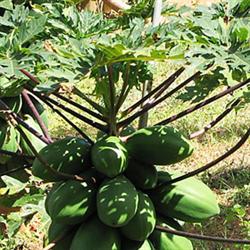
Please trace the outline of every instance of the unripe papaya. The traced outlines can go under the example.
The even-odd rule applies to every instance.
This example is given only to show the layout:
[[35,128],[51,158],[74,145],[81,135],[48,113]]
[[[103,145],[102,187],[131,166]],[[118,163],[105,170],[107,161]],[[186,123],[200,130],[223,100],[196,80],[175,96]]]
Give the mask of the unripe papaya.
[[138,194],[133,184],[125,177],[121,175],[109,180],[104,181],[100,186],[97,195],[97,209],[98,215],[101,221],[105,224],[112,227],[121,227],[125,225],[133,218],[136,213],[138,205]]
[[[156,210],[160,213],[165,216],[172,217],[183,221],[192,222],[200,222],[207,219],[212,216],[219,214],[220,210],[215,195],[209,187],[199,180],[194,177],[191,177],[184,180],[174,183],[170,185],[164,185],[150,192],[150,196],[154,203]],[[159,172],[158,174],[159,184],[163,182],[168,181],[181,175],[178,173],[173,173]]]
[[[152,234],[150,235],[150,239],[155,249],[160,250],[192,250],[193,248],[192,244],[190,240],[184,237],[168,233],[162,232],[158,230],[154,230]],[[171,221],[164,219],[161,218],[157,220],[157,225],[158,225],[171,229],[178,230],[182,230],[180,225],[175,221]]]
[[124,239],[122,242],[122,250],[155,250],[155,249],[152,244],[148,239],[142,242],[129,240],[125,238]]
[[73,239],[70,250],[121,250],[121,244],[119,234],[116,229],[107,226],[100,222],[98,218],[94,217],[96,218],[92,218],[85,223],[83,223],[77,231]]
[[142,128],[131,135],[127,140],[127,147],[128,151],[131,156],[139,161],[149,164],[162,165],[173,164],[179,162],[183,160],[192,154],[193,148],[189,141],[181,134],[178,130],[168,126],[154,126],[152,127]]
[[[41,157],[50,165],[50,167],[60,172],[70,174],[78,174],[84,171],[88,167],[89,161],[90,145],[85,139],[72,137],[67,137],[57,141],[48,145],[42,149],[39,153]],[[32,168],[33,175],[34,175],[46,181],[59,181],[64,179],[60,176],[56,176],[53,172],[49,170],[36,158],[33,163]]]
[[48,242],[51,243],[54,241],[56,241],[56,245],[51,249],[56,250],[70,250],[70,248],[74,235],[75,237],[76,230],[79,228],[76,226],[61,224],[59,224],[52,221],[48,231]]
[[[19,95],[15,97],[9,97],[1,98],[2,101],[8,106],[10,110],[17,114],[20,112],[22,105],[22,100],[21,95]],[[4,119],[5,118],[3,113],[0,112],[0,118]]]
[[125,171],[127,167],[128,163],[128,154],[123,142],[117,137],[113,136],[108,136],[110,137],[105,137],[101,139],[95,143],[91,150],[91,154],[92,162],[94,166],[97,170],[98,171],[104,174],[109,177],[114,177]]
[[121,228],[121,231],[124,236],[129,239],[138,241],[142,241],[146,240],[149,235],[153,232],[156,222],[156,216],[154,206],[150,198],[145,194],[139,191],[138,194],[139,199],[137,211],[134,217],[130,220],[128,224]]
[[90,183],[71,180],[66,181],[62,183],[54,189],[51,190],[49,195],[47,198],[46,205],[47,211],[52,220],[57,223],[70,224],[77,224],[85,220],[94,212],[96,208],[95,203],[96,193],[96,189],[95,185],[90,182]]
[[[28,130],[21,126],[21,127],[23,130],[23,131],[34,147],[38,152],[47,145],[47,144],[28,131]],[[24,116],[24,121],[31,127],[41,134],[43,134],[43,132],[41,128],[40,127],[31,116],[27,115]],[[34,155],[33,151],[30,148],[22,136],[20,139],[20,144],[23,151],[23,153],[30,155]]]
[[124,174],[128,177],[137,188],[144,190],[152,189],[156,186],[157,182],[158,174],[156,167],[153,165],[139,162],[135,160],[131,159],[129,162],[127,169],[126,169]]

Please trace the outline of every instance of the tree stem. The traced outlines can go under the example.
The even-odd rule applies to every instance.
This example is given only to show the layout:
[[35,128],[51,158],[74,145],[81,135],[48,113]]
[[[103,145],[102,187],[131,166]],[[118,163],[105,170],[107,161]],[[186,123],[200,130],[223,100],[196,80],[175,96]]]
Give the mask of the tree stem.
[[34,160],[34,156],[27,155],[15,152],[12,152],[0,149],[0,155],[3,154],[11,156],[16,157],[27,159]]
[[134,120],[139,117],[143,114],[149,110],[153,108],[165,100],[176,92],[182,88],[197,77],[202,73],[198,72],[193,75],[180,84],[175,88],[168,93],[166,94],[162,97],[158,99],[151,103],[146,104],[144,107],[133,115],[122,121],[118,123],[118,126],[119,128],[125,126],[129,124]]

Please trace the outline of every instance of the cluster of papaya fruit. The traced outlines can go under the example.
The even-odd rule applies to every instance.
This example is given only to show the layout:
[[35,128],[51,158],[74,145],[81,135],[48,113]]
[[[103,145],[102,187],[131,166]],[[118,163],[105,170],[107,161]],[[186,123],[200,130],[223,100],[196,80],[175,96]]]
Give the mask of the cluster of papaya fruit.
[[95,144],[91,145],[84,139],[80,138],[68,137],[48,145],[39,152],[40,156],[55,170],[61,173],[83,176],[84,181],[72,180],[65,180],[63,176],[56,175],[49,168],[45,168],[39,159],[35,159],[32,168],[33,174],[49,182],[55,182],[46,198],[45,205],[46,210],[52,220],[48,234],[48,242],[56,242],[54,250],[150,250],[187,250],[192,249],[192,244],[187,238],[159,231],[155,229],[156,224],[172,229],[182,230],[180,224],[184,222],[200,222],[219,213],[219,208],[214,194],[204,183],[193,177],[171,184],[164,184],[180,174],[157,171],[156,165],[164,165],[176,163],[191,155],[193,149],[189,141],[176,129],[166,126],[155,126],[138,130],[126,137],[106,136],[99,138]]
[[[30,148],[21,136],[16,128],[5,120],[4,114],[0,112],[0,149],[11,152],[16,153],[17,151],[28,155],[34,155]],[[36,119],[27,104],[23,100],[21,95],[13,97],[4,97],[0,99],[15,113],[22,117],[25,122],[31,127],[41,134],[42,134],[41,129],[36,120]],[[47,112],[39,100],[32,96],[30,96],[31,99],[45,125],[48,126]],[[33,135],[26,129],[20,125],[19,125],[35,147],[38,152],[47,145],[45,143]],[[0,160],[0,164],[6,164],[11,158],[11,156],[1,154]],[[3,170],[7,171],[8,169]]]

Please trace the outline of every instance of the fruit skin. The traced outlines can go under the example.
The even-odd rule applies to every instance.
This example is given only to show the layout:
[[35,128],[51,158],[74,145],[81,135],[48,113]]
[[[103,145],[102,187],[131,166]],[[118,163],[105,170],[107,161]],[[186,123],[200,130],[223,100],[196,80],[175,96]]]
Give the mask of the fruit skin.
[[155,249],[152,244],[148,239],[142,242],[135,241],[129,240],[125,238],[122,242],[122,250],[155,250]]
[[[150,235],[150,239],[153,244],[154,248],[158,250],[192,250],[193,248],[192,244],[190,240],[184,237],[168,233],[162,232],[158,230],[154,230],[154,232]],[[180,226],[176,221],[172,220],[172,221],[164,219],[163,220],[162,218],[157,220],[157,225],[158,225],[172,229],[178,230],[182,230]]]
[[109,137],[104,137],[95,143],[91,150],[91,154],[92,162],[97,171],[101,172],[102,173],[111,178],[116,176],[124,172],[127,167],[128,163],[128,154],[124,144],[118,137],[112,136],[107,136]]
[[[84,171],[88,167],[89,161],[90,145],[85,139],[72,137],[67,137],[57,141],[48,145],[42,149],[39,153],[40,155],[51,167],[60,172],[71,174],[78,174]],[[37,176],[45,181],[59,181],[63,179],[62,177],[56,176],[53,172],[46,169],[42,163],[36,158],[33,163],[32,168],[33,175]]]
[[177,129],[167,126],[154,126],[141,129],[132,134],[127,140],[127,146],[129,154],[130,155],[139,161],[150,164],[161,165],[173,164],[179,162],[183,160],[192,154],[193,148],[190,143]]
[[49,196],[47,196],[46,205],[47,212],[53,221],[57,223],[68,224],[77,224],[85,220],[94,212],[96,208],[95,204],[96,192],[96,187],[93,183],[89,182],[89,183],[71,180],[66,181],[62,183],[50,191]]
[[128,224],[121,228],[121,231],[123,235],[127,238],[131,240],[142,241],[146,240],[148,236],[152,233],[155,227],[156,221],[156,215],[155,211],[154,206],[150,198],[145,194],[139,191],[138,190],[138,195],[139,199],[137,211],[134,217],[130,220]]
[[[22,100],[21,95],[19,95],[15,97],[9,97],[1,98],[2,101],[8,106],[10,110],[17,114],[20,112],[22,105]],[[4,114],[0,113],[0,118],[5,119]]]
[[[193,177],[191,177],[184,180],[174,183],[170,185],[164,185],[155,190],[150,191],[150,196],[154,203],[157,212],[163,215],[175,218],[181,220],[189,222],[201,222],[205,220],[214,215],[219,214],[220,210],[215,195],[209,187],[199,180]],[[159,183],[170,180],[176,177],[182,175],[178,173],[174,173],[160,172],[158,174]]]
[[[42,141],[31,133],[28,130],[21,126],[21,127],[29,140],[33,143],[32,144],[36,150],[38,152],[47,145],[46,143]],[[41,134],[43,134],[42,130],[40,127],[31,116],[27,115],[24,116],[24,121],[31,127]],[[28,145],[25,140],[21,137],[20,140],[20,144],[23,151],[23,153],[30,155],[34,155],[33,152]]]
[[97,209],[98,215],[101,221],[105,224],[112,227],[121,227],[125,225],[133,218],[136,213],[138,205],[138,194],[133,184],[125,177],[122,175],[116,177],[112,179],[106,180],[101,184],[97,193]]
[[124,174],[128,177],[137,188],[144,190],[152,189],[156,186],[158,178],[158,173],[156,168],[154,165],[143,163],[141,163],[133,159],[132,158],[129,162],[128,166]]
[[107,226],[101,223],[98,218],[94,217],[89,220],[85,223],[82,224],[76,233],[74,238],[73,239],[70,250],[121,250],[121,244],[119,235],[117,230],[113,228]]
[[[68,225],[56,223],[53,220],[48,230],[48,243],[50,243],[54,241],[57,241],[56,245],[51,249],[55,250],[70,250],[70,247],[74,236],[79,226]],[[58,239],[62,239],[58,241],[57,242]]]

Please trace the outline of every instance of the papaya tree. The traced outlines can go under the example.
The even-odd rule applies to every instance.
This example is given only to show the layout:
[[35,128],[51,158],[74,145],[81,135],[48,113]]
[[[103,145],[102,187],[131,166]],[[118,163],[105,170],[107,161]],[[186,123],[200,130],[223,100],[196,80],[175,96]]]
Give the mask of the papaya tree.
[[[230,112],[249,103],[250,64],[249,59],[249,3],[243,0],[220,3],[211,7],[194,9],[191,16],[166,5],[163,12],[172,15],[166,23],[156,27],[146,24],[145,19],[153,13],[144,6],[152,6],[151,2],[141,1],[115,19],[105,19],[102,15],[78,10],[73,6],[50,3],[36,5],[30,10],[21,5],[16,5],[13,10],[5,11],[2,21],[0,40],[0,129],[0,156],[2,188],[1,207],[8,212],[0,219],[5,223],[8,214],[20,210],[27,203],[35,205],[27,214],[32,216],[41,206],[40,199],[47,192],[44,205],[51,220],[46,249],[62,249],[79,250],[86,246],[90,249],[193,249],[190,238],[223,242],[250,244],[249,240],[212,237],[185,232],[181,225],[185,222],[198,223],[217,215],[220,211],[216,196],[209,187],[194,176],[211,168],[232,154],[246,142],[250,133],[249,127],[238,143],[221,156],[191,172],[185,173],[159,171],[158,166],[172,165],[191,157],[194,149],[191,140],[212,128]],[[189,135],[169,124],[230,94],[231,100],[227,109],[201,131],[196,131]],[[144,128],[136,129],[137,120],[147,112],[151,111],[165,100],[184,89],[178,98],[196,103],[185,110]],[[156,85],[143,97],[130,104],[128,100],[133,92],[148,81],[153,81],[153,72],[148,61],[165,63],[170,60],[176,63],[175,71],[161,83]],[[66,135],[58,139],[51,136],[48,129],[49,121],[47,117],[45,106],[59,116],[76,131],[77,136]],[[84,93],[80,87],[83,78],[91,83],[91,93]],[[94,132],[88,133],[70,119],[72,115]],[[33,187],[39,185],[48,184],[48,191]],[[218,93],[210,95],[213,89],[218,89]],[[16,224],[13,234],[21,224]],[[79,98],[81,102],[76,101],[72,96]]]

